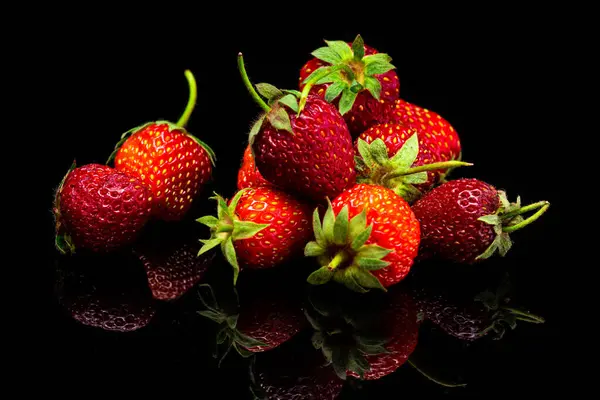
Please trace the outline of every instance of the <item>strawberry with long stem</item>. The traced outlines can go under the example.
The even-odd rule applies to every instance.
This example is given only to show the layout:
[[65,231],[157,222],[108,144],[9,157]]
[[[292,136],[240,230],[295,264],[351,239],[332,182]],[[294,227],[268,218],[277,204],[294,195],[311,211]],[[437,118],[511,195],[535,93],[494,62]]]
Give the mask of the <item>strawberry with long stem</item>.
[[[354,154],[351,137],[346,123],[336,108],[318,96],[312,95],[305,99],[304,108],[301,113],[298,102],[299,92],[292,90],[281,90],[269,84],[263,83],[253,86],[249,79],[245,69],[241,52],[238,56],[238,65],[243,81],[251,96],[264,112],[253,126],[249,136],[249,140],[258,170],[267,181],[300,197],[304,197],[317,202],[323,202],[326,197],[333,198],[355,183]],[[268,102],[264,101],[261,95],[266,98]]]
[[180,220],[189,210],[195,198],[211,178],[215,160],[215,154],[209,146],[187,131],[185,127],[195,107],[197,96],[196,80],[190,70],[186,70],[185,74],[189,87],[189,98],[183,114],[175,124],[168,121],[155,121],[143,124],[124,133],[107,163],[114,161],[116,169],[137,177],[152,191],[153,216],[164,220]]

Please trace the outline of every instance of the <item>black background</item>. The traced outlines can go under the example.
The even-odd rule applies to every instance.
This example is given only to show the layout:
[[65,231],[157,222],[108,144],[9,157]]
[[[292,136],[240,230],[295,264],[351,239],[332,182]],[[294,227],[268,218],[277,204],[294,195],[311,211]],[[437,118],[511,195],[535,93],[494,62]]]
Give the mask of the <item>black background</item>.
[[[308,18],[302,24],[216,19],[216,28],[205,23],[181,24],[158,16],[113,25],[76,19],[53,27],[49,36],[39,35],[45,67],[36,72],[42,87],[40,101],[54,122],[46,127],[54,133],[40,138],[39,146],[52,151],[50,166],[43,169],[43,228],[45,261],[39,264],[40,290],[44,295],[33,322],[38,328],[27,333],[34,350],[28,370],[59,382],[63,393],[104,390],[110,393],[122,383],[134,392],[142,389],[195,390],[198,397],[210,398],[216,387],[238,399],[247,392],[240,380],[245,371],[239,369],[213,370],[206,349],[196,358],[175,354],[186,349],[178,344],[173,353],[168,351],[168,330],[162,325],[141,339],[106,336],[77,324],[62,312],[52,295],[53,229],[50,211],[53,191],[74,158],[80,164],[104,161],[123,132],[148,120],[177,119],[187,100],[187,86],[182,72],[189,67],[199,82],[199,102],[187,128],[207,143],[217,152],[216,189],[225,196],[232,193],[247,133],[258,109],[245,91],[236,68],[236,54],[243,51],[249,76],[256,83],[265,81],[284,88],[296,88],[299,69],[324,39],[351,41],[360,32],[366,43],[392,56],[401,81],[400,93],[402,98],[442,114],[455,128],[461,137],[464,159],[476,164],[457,175],[477,177],[506,190],[512,200],[519,194],[525,203],[546,199],[553,205],[540,221],[513,235],[515,245],[506,259],[492,261],[491,268],[507,268],[516,283],[519,303],[548,319],[543,326],[521,326],[501,342],[481,346],[479,381],[467,388],[446,392],[409,371],[374,387],[364,398],[379,398],[387,390],[399,396],[422,394],[498,396],[516,393],[547,393],[566,390],[572,376],[555,364],[563,359],[568,319],[562,281],[560,269],[566,258],[558,233],[564,201],[555,174],[541,173],[562,149],[559,142],[551,139],[561,128],[554,117],[560,108],[556,96],[559,63],[569,56],[561,27],[533,12],[469,18],[423,13],[396,17],[393,23],[348,24],[341,30]],[[200,348],[209,337],[187,338]],[[158,356],[152,353],[155,343],[162,346]]]

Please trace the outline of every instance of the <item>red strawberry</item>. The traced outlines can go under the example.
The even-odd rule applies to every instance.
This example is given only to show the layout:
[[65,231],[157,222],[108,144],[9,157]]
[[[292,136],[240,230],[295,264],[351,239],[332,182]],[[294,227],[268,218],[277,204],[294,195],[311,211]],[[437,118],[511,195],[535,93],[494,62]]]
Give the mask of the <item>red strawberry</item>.
[[164,120],[148,123],[130,130],[123,134],[108,162],[114,158],[115,168],[137,177],[151,189],[153,213],[155,217],[165,220],[179,220],[186,214],[195,198],[211,176],[215,158],[214,152],[204,143],[189,133],[184,128],[194,107],[196,99],[196,85],[192,73],[186,70],[186,76],[190,85],[190,98],[185,112],[176,125]]
[[209,256],[197,257],[199,248],[194,241],[194,244],[188,243],[175,243],[165,246],[164,244],[153,248],[144,248],[138,251],[138,256],[143,263],[146,271],[149,286],[155,299],[164,300],[174,300],[180,297],[200,281],[209,267],[213,257]]
[[425,135],[425,140],[437,145],[438,151],[440,155],[441,161],[457,160],[461,159],[462,150],[458,134],[449,122],[436,113],[401,99],[397,99],[391,107],[385,122],[402,122],[407,126],[416,129],[421,136]]
[[299,305],[296,299],[283,289],[264,287],[259,284],[250,291],[241,291],[240,298],[236,301],[237,310],[233,311],[220,306],[210,285],[204,284],[199,287],[205,294],[200,293],[200,298],[206,309],[198,313],[222,325],[217,334],[217,344],[226,343],[227,347],[232,347],[240,354],[244,356],[273,349],[288,341],[302,329],[306,322]]
[[310,229],[310,210],[308,206],[286,193],[272,187],[244,188],[235,194],[229,205],[218,194],[214,198],[218,203],[218,217],[206,216],[196,220],[210,227],[211,231],[211,239],[201,241],[204,243],[199,255],[220,244],[224,256],[234,269],[234,283],[236,282],[240,267],[256,269],[270,268],[280,264],[298,253],[310,239],[312,233]]
[[325,365],[322,355],[309,346],[294,346],[290,345],[258,356],[252,365],[251,372],[252,391],[256,398],[265,399],[292,400],[304,399],[319,400],[332,400],[337,399],[342,390],[344,382],[335,373],[330,365]]
[[441,162],[436,144],[427,139],[427,134],[423,135],[401,123],[386,123],[376,125],[363,132],[357,140],[356,146],[357,158],[358,182],[377,184],[392,189],[406,200],[410,202],[414,201],[440,181],[442,173],[448,168],[471,164],[455,161]]
[[78,247],[100,252],[110,251],[133,242],[150,217],[149,191],[138,179],[104,165],[90,164],[76,168],[74,163],[72,168],[64,178],[56,192],[54,210],[56,221],[56,246],[61,253],[72,252]]
[[[303,66],[300,72],[300,90],[304,89],[307,83],[311,92],[324,98],[329,102],[336,101],[353,137],[358,135],[380,118],[386,106],[385,102],[392,102],[399,97],[400,82],[388,55],[379,52],[363,43],[362,38],[359,34],[351,45],[341,41],[326,41],[328,46],[317,49],[311,54],[316,57]],[[338,71],[323,77],[334,69]],[[336,100],[341,93],[341,99]]]
[[331,279],[344,284],[351,289],[362,293],[371,288],[383,289],[401,281],[409,272],[417,253],[420,237],[419,223],[406,201],[389,189],[380,186],[365,184],[357,184],[337,197],[329,206],[325,214],[322,226],[317,208],[313,215],[313,227],[316,240],[308,243],[305,249],[305,256],[317,256],[321,268],[310,275],[308,281],[312,284],[323,284]]
[[266,114],[257,121],[251,131],[249,141],[254,151],[256,166],[266,180],[286,191],[317,201],[322,201],[327,197],[333,198],[355,183],[354,156],[352,146],[352,140],[345,122],[337,110],[333,106],[317,96],[309,96],[304,104],[298,104],[297,93],[290,91],[282,91],[269,84],[258,84],[257,89],[269,101],[269,105],[264,102],[249,81],[240,54],[239,59],[240,70],[249,91]]
[[113,257],[76,256],[61,260],[58,271],[57,294],[61,303],[69,313],[72,318],[85,325],[110,331],[123,332],[130,332],[146,326],[154,316],[156,308],[142,272],[141,266],[136,264],[135,258],[120,254]]
[[[424,258],[434,256],[454,262],[470,264],[488,258],[497,250],[503,257],[513,245],[508,234],[522,228],[539,218],[549,208],[549,202],[541,201],[521,208],[519,197],[516,203],[509,203],[505,193],[486,183],[476,179],[459,179],[445,183],[429,192],[413,205],[413,210],[421,225],[421,240],[420,257]],[[539,210],[528,219],[523,219],[522,214],[534,210]]]
[[237,188],[239,190],[250,187],[270,186],[271,184],[266,180],[262,176],[255,164],[253,155],[252,154],[252,150],[250,144],[245,149],[243,157],[242,164],[238,172]]
[[312,340],[315,347],[321,348],[326,359],[331,362],[338,376],[345,379],[347,375],[366,380],[376,380],[392,373],[405,363],[414,350],[418,342],[419,324],[416,306],[412,298],[406,291],[394,290],[388,297],[380,298],[362,295],[357,298],[343,294],[323,297],[317,302],[311,292],[311,303],[315,312],[306,313],[315,331]]

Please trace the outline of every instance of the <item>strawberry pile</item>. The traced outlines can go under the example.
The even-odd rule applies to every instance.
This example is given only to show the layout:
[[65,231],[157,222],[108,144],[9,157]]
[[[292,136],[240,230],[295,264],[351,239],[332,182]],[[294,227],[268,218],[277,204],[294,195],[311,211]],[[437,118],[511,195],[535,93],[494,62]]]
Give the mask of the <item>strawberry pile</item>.
[[[123,300],[98,302],[87,299],[68,302],[70,310],[89,325],[125,331],[145,326],[154,313],[153,300],[176,300],[201,282],[211,256],[232,267],[230,289],[245,287],[243,299],[233,310],[223,306],[206,282],[198,287],[202,306],[196,313],[218,324],[217,342],[247,357],[277,349],[311,325],[313,347],[321,352],[334,374],[311,353],[298,377],[322,386],[322,397],[306,386],[300,390],[318,398],[334,398],[342,387],[337,378],[380,379],[407,363],[417,344],[420,321],[427,319],[455,338],[473,341],[492,331],[500,332],[519,318],[535,323],[543,321],[506,308],[458,306],[435,294],[406,290],[405,284],[423,261],[433,259],[451,264],[478,265],[496,254],[505,257],[512,245],[510,234],[536,221],[550,206],[546,200],[523,206],[519,197],[512,203],[504,191],[479,178],[449,178],[453,169],[466,166],[458,133],[443,116],[400,97],[400,81],[390,56],[366,45],[359,34],[353,42],[327,41],[300,70],[299,87],[285,90],[268,83],[253,84],[248,77],[241,52],[238,56],[238,66],[243,83],[260,110],[244,143],[237,178],[231,193],[210,195],[217,209],[203,216],[195,214],[193,224],[209,231],[204,237],[190,236],[172,248],[160,240],[140,245],[138,240],[149,221],[183,221],[212,176],[216,156],[210,147],[184,129],[197,99],[194,77],[186,70],[191,98],[178,123],[155,120],[125,132],[106,164],[90,164],[72,168],[60,184],[55,195],[56,246],[63,255],[81,249],[97,254],[132,248],[146,272],[149,290],[142,305],[130,306]],[[259,389],[278,398],[295,398],[296,388],[287,376],[269,375],[258,370],[252,380]],[[301,307],[291,287],[299,282],[312,290],[330,292],[328,301]],[[275,286],[243,284],[272,273],[279,273]],[[366,313],[357,316],[352,303],[369,305]],[[104,304],[115,304],[112,314],[96,312]],[[374,293],[388,297],[380,301],[365,300]],[[469,323],[459,324],[451,319],[458,314]],[[139,318],[125,317],[135,309]],[[345,304],[338,308],[332,297]]]

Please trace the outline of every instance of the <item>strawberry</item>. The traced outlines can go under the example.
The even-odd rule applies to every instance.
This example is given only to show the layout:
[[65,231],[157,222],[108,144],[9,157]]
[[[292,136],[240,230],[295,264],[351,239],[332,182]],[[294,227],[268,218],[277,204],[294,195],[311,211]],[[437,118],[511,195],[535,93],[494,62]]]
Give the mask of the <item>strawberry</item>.
[[327,207],[322,225],[317,208],[313,215],[313,229],[316,240],[308,243],[305,248],[305,256],[316,256],[321,267],[309,276],[308,282],[312,284],[322,284],[332,279],[337,282],[345,284],[348,288],[363,293],[370,288],[384,289],[397,283],[407,276],[417,254],[420,237],[419,223],[406,201],[389,189],[380,186],[367,184],[357,184],[340,195]]
[[421,136],[425,135],[425,140],[437,145],[441,161],[457,160],[461,159],[462,152],[460,140],[457,133],[450,123],[438,114],[434,112],[401,99],[397,99],[387,112],[383,122],[400,122],[411,128],[417,129]]
[[211,230],[211,237],[206,240],[201,240],[204,244],[199,253],[202,254],[219,245],[226,259],[233,268],[235,285],[241,267],[256,269],[272,268],[296,255],[311,238],[310,224],[310,210],[308,206],[286,193],[272,187],[243,188],[236,193],[228,205],[220,195],[213,197],[218,203],[217,217],[207,216],[198,219],[197,221],[208,226]]
[[[330,102],[335,101],[348,125],[351,134],[356,137],[380,118],[381,114],[385,112],[386,103],[392,102],[398,98],[399,94],[400,83],[394,66],[390,63],[391,57],[365,45],[361,36],[357,35],[353,43],[349,44],[342,41],[326,41],[327,46],[315,50],[312,54],[315,58],[306,63],[300,71],[300,90],[307,89]],[[337,99],[341,93],[341,98]]]
[[356,144],[357,157],[356,162],[358,174],[357,182],[377,184],[392,189],[406,200],[412,202],[439,182],[446,168],[471,164],[455,161],[441,162],[436,144],[427,139],[426,135],[418,134],[417,130],[408,127],[400,123],[386,123],[376,125],[363,132],[358,138]]
[[134,257],[128,257],[132,254],[115,254],[103,256],[76,255],[61,260],[58,269],[57,294],[61,304],[73,319],[84,325],[116,332],[130,332],[140,329],[148,324],[156,313],[156,308],[142,272]]
[[486,290],[473,297],[464,295],[465,288],[456,289],[457,285],[449,285],[447,280],[442,288],[432,285],[420,285],[414,292],[414,296],[423,317],[439,327],[447,334],[464,341],[475,341],[493,332],[495,339],[502,339],[507,326],[515,330],[518,321],[533,323],[544,323],[544,319],[528,312],[507,306],[509,300],[507,296],[509,287],[506,280],[501,283],[495,291]]
[[144,124],[128,131],[123,134],[108,162],[113,160],[116,169],[137,177],[151,189],[153,217],[169,221],[180,220],[189,210],[193,201],[211,176],[216,156],[210,147],[186,131],[185,127],[196,101],[196,83],[190,71],[185,71],[190,87],[190,97],[185,112],[176,124],[166,121],[157,121]]
[[201,257],[197,256],[199,248],[194,240],[193,244],[188,242],[177,241],[169,243],[162,243],[156,247],[145,246],[137,250],[137,255],[144,265],[148,280],[148,284],[155,299],[162,300],[174,300],[179,298],[194,286],[201,280],[211,263],[213,256],[205,255]]
[[267,186],[271,185],[261,174],[255,164],[253,155],[252,154],[252,150],[250,144],[245,149],[243,157],[242,164],[238,172],[237,188],[239,190],[250,187],[254,187]]
[[255,100],[265,112],[254,125],[250,133],[249,139],[258,169],[267,181],[291,193],[316,201],[322,201],[327,197],[333,198],[355,183],[354,157],[351,137],[346,124],[339,112],[333,106],[317,96],[311,95],[299,104],[297,98],[298,92],[280,90],[269,84],[259,84],[256,89],[267,99],[269,104],[265,103],[250,82],[246,73],[241,52],[238,59],[240,71],[247,88]]
[[312,338],[314,347],[321,349],[326,359],[333,364],[334,370],[343,379],[349,376],[366,380],[376,380],[392,373],[405,363],[416,347],[418,341],[419,323],[416,306],[410,294],[403,290],[394,290],[384,297],[357,295],[351,292],[337,293],[335,297],[329,295],[330,291],[324,296],[318,296],[318,292],[311,292],[310,297],[312,308],[307,308],[307,316],[315,331]]
[[[413,204],[413,210],[421,225],[421,240],[420,257],[427,258],[432,256],[459,263],[472,264],[490,257],[497,251],[503,256],[508,252],[512,244],[509,234],[530,224],[542,215],[549,208],[549,202],[542,201],[522,207],[518,197],[516,203],[509,203],[505,191],[500,191],[491,185],[476,179],[460,179],[447,182],[429,192]],[[534,210],[538,211],[525,220],[521,215]]]
[[313,348],[297,343],[291,343],[274,351],[258,355],[251,366],[251,390],[255,397],[261,399],[295,400],[300,399],[323,400],[332,400],[337,399],[342,390],[344,382],[335,373],[330,365],[325,365],[322,355]]
[[[238,300],[237,291],[235,293],[236,310],[229,310],[225,307],[220,305],[211,286],[203,283],[200,287],[200,298],[205,308],[197,313],[221,325],[217,334],[217,344],[226,343],[228,349],[222,357],[226,356],[230,348],[234,348],[240,355],[245,356],[274,349],[294,337],[304,326],[306,322],[299,305],[294,297],[284,290],[262,286],[258,284],[248,290],[242,290]],[[201,294],[207,292],[208,296]]]
[[107,252],[132,243],[136,238],[150,217],[151,206],[149,201],[150,193],[140,180],[105,165],[89,164],[76,168],[74,163],[57,189],[53,209],[56,221],[56,247],[62,253],[73,252],[78,248],[87,249],[97,252]]

